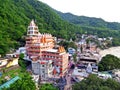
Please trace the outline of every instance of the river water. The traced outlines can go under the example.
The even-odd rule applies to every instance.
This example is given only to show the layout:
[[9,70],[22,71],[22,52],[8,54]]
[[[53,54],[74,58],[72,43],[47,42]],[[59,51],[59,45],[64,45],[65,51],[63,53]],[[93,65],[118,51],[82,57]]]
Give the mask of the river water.
[[119,59],[120,57],[120,46],[116,47],[112,47],[108,49],[102,50],[100,50],[100,53],[101,57],[102,57],[108,54],[111,54],[118,57]]

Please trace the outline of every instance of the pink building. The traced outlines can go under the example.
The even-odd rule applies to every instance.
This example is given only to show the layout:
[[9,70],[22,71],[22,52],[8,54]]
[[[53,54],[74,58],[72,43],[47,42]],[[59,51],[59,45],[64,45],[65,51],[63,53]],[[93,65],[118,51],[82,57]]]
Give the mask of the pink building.
[[47,33],[42,34],[39,32],[38,27],[34,22],[33,19],[28,27],[27,35],[26,40],[26,45],[27,55],[32,61],[32,62],[36,61],[45,60],[52,60],[54,68],[53,73],[54,74],[56,74],[58,72],[59,74],[63,74],[67,71],[68,63],[68,52],[67,54],[64,48],[65,47],[60,46],[56,48],[55,46],[54,48],[54,37],[50,34],[45,34]]

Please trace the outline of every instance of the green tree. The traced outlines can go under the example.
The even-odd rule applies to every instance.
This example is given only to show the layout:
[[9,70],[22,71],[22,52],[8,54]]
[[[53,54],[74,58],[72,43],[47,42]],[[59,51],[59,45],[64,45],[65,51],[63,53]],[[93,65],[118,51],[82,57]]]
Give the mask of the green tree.
[[21,68],[22,71],[25,71],[26,69],[26,61],[22,58],[24,58],[24,54],[22,54],[24,53],[20,54],[18,63]]
[[77,45],[73,42],[69,42],[68,48],[69,47],[71,47],[77,50]]
[[83,46],[80,46],[80,52],[83,53]]
[[74,62],[76,63],[77,61],[77,54],[74,54],[73,57]]
[[[76,34],[81,34],[86,32],[89,34],[98,34],[99,37],[106,37],[110,36],[114,38],[114,37],[118,39],[112,44],[116,46],[120,44],[118,41],[120,41],[120,34],[119,28],[120,30],[120,24],[118,23],[108,23],[103,20],[99,19],[85,17],[79,18],[78,16],[75,20],[74,15],[71,17],[69,17],[69,15],[64,18],[66,18],[73,19],[70,21],[74,21],[74,25],[70,22],[64,20],[60,17],[60,13],[58,16],[58,12],[54,10],[47,5],[37,0],[5,0],[4,2],[1,0],[0,3],[0,54],[4,55],[12,49],[16,49],[20,46],[24,46],[25,42],[25,38],[22,38],[22,36],[26,35],[26,29],[29,23],[32,19],[35,19],[36,23],[38,26],[41,33],[50,33],[55,36],[57,37],[64,38],[68,40],[71,38],[74,40],[76,39]],[[77,24],[81,23],[81,26]]]
[[59,89],[55,87],[51,84],[47,84],[49,83],[41,85],[39,90],[57,90]]
[[120,39],[118,38],[113,38],[112,43],[113,46],[119,46],[120,44]]
[[15,83],[11,84],[9,88],[3,89],[4,90],[36,90],[36,86],[34,81],[33,81],[31,76],[27,73],[25,72],[21,78],[22,79],[17,80]]
[[77,45],[73,42],[65,41],[61,41],[59,44],[59,45],[64,46],[66,50],[70,47],[76,49],[77,49]]
[[98,67],[99,71],[104,71],[116,69],[120,69],[120,59],[113,55],[107,54],[109,55],[104,56],[101,60],[98,65],[99,69]]
[[73,90],[120,90],[120,86],[119,82],[117,82],[114,80],[110,79],[104,80],[100,78],[95,75],[92,75],[92,74],[87,78],[78,83],[75,83],[72,87]]
[[49,33],[53,34],[53,35],[58,37],[67,39],[72,38],[74,37],[76,32],[79,31],[81,31],[81,29],[80,27],[73,24],[71,24],[66,21],[62,20],[58,14],[51,8],[47,5],[37,0],[5,0],[4,2],[0,1],[0,28],[1,26],[0,33],[0,54],[4,55],[5,54],[10,51],[11,48],[15,49],[19,47],[19,46],[23,46],[25,43],[25,38],[22,38],[22,36],[26,35],[26,31],[27,27],[32,19],[35,19],[35,21],[38,26],[41,33]]

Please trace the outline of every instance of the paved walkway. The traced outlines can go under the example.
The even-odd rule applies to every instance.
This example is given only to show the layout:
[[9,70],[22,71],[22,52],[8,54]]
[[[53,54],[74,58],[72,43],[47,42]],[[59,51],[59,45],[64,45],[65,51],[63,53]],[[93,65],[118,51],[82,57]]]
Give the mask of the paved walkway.
[[64,89],[65,90],[72,90],[71,79],[71,75],[73,71],[74,70],[70,70],[68,74],[67,74],[65,78],[66,78],[67,82],[67,84]]
[[72,90],[71,85],[66,85],[64,89],[65,90]]

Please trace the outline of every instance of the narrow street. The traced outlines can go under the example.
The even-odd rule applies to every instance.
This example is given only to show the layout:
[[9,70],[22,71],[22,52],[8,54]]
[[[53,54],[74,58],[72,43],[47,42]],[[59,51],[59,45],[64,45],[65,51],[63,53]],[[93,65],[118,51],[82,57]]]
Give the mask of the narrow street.
[[72,90],[71,87],[71,76],[66,76],[67,84],[64,89],[65,90]]
[[72,90],[71,77],[73,70],[74,69],[70,69],[70,70],[66,76],[67,83],[64,89],[65,90]]

